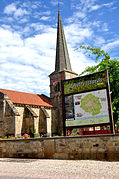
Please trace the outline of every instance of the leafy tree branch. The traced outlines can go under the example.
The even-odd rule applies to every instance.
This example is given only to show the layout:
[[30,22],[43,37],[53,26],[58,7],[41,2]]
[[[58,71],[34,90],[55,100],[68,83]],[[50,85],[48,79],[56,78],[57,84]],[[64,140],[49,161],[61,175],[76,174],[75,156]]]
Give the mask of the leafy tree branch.
[[80,47],[76,49],[76,50],[80,48],[83,49],[88,50],[89,52],[88,56],[95,55],[96,57],[96,59],[97,65],[91,66],[92,67],[88,67],[79,75],[81,76],[83,74],[90,74],[96,72],[102,71],[104,70],[108,70],[109,76],[110,85],[111,95],[112,103],[113,115],[115,123],[119,120],[119,60],[117,59],[111,59],[110,55],[106,52],[105,51],[100,49],[101,48],[96,48],[88,46],[89,47],[84,46],[80,46]]

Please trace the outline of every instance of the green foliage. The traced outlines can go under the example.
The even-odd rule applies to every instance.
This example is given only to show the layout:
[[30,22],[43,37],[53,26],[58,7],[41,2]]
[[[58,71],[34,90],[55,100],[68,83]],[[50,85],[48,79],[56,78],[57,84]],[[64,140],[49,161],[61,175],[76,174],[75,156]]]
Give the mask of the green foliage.
[[34,136],[35,131],[34,134],[31,129],[30,127],[29,129],[29,134],[31,137],[32,139]]
[[88,46],[89,47],[83,46],[78,47],[90,51],[89,56],[92,54],[92,55],[96,55],[96,61],[98,62],[97,65],[90,67],[88,67],[79,75],[86,74],[84,73],[89,74],[105,70],[108,70],[109,76],[110,85],[111,97],[112,103],[113,115],[115,123],[119,120],[119,60],[117,59],[111,59],[108,53],[103,50],[102,50],[99,48],[95,48]]
[[25,134],[21,137],[26,139],[30,138],[30,135],[29,135],[25,133]]
[[11,139],[15,140],[16,139],[26,139],[30,138],[30,135],[29,135],[25,133],[22,137],[22,135],[12,136],[6,136],[2,138],[0,136],[0,140]]
[[41,137],[40,136],[40,134],[38,133],[36,133],[36,129],[34,129],[34,136],[32,137],[37,138]]
[[40,134],[38,133],[34,133],[34,138],[39,138],[40,136]]

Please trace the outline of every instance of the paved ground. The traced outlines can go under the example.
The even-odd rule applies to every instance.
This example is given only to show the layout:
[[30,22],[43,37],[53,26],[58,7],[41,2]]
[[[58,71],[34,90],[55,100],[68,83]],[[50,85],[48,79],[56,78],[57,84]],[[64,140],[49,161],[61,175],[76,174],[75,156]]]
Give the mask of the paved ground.
[[7,159],[0,158],[0,179],[119,179],[119,162],[109,162],[103,161],[83,160],[50,160],[42,159],[44,160],[38,159]]

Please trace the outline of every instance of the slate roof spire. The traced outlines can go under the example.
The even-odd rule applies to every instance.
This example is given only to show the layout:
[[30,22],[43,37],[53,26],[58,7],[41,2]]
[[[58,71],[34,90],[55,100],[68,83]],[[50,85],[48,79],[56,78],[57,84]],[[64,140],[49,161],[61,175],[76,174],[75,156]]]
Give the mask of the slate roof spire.
[[57,38],[56,51],[56,55],[55,68],[55,72],[64,71],[62,70],[67,70],[72,71],[71,67],[70,60],[67,47],[66,41],[65,37],[62,23],[61,18],[60,11],[58,11],[58,19],[57,34]]

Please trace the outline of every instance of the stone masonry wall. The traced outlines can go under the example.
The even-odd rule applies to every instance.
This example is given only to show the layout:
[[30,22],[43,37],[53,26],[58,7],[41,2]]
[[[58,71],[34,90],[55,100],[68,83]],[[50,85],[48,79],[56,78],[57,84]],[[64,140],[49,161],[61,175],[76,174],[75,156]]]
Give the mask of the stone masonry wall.
[[67,137],[47,138],[27,139],[11,140],[0,140],[0,157],[13,157],[32,158],[39,158],[60,159],[86,159],[107,160],[118,160],[119,162],[119,135],[114,135],[110,134],[108,135],[89,136],[71,137]]
[[[0,101],[0,136],[4,135],[3,134],[2,129],[3,131],[3,121],[4,107],[4,103],[1,99]],[[1,97],[1,96],[0,95],[0,97]]]
[[[50,117],[49,119],[48,117],[48,126],[46,126],[46,121],[45,117],[46,118],[40,108],[35,107],[31,107],[32,111],[34,111],[35,114],[37,114],[37,117],[34,117],[33,123],[35,124],[32,124],[35,130],[35,133],[43,132],[51,134],[49,133],[53,132],[51,130],[51,121],[54,120],[53,116],[51,116],[51,111],[55,109],[49,109],[45,108]],[[32,122],[32,119],[30,115],[26,117],[28,117],[28,119],[26,118],[25,117],[26,113],[25,109],[25,105],[24,107],[20,106],[16,105],[18,106],[15,106],[20,115],[21,116],[15,116],[15,135],[21,135],[21,134],[29,131],[29,126],[26,126],[25,125],[24,123],[26,122],[26,123],[30,124],[29,120],[30,121]],[[24,131],[25,129],[25,127],[27,128],[28,127],[28,131]],[[24,120],[26,119],[26,121]]]
[[58,109],[57,108],[53,108],[51,111],[52,120],[51,123],[52,123],[51,126],[51,130],[53,135],[56,134],[54,135],[58,135],[58,128],[59,124],[58,117]]
[[70,79],[78,77],[78,74],[69,72],[68,71],[64,71],[65,77],[65,79]]
[[21,135],[22,128],[23,120],[24,111],[24,107],[19,107],[21,106],[17,107],[19,106],[15,106],[17,110],[18,111],[20,116],[15,116],[15,135]]

